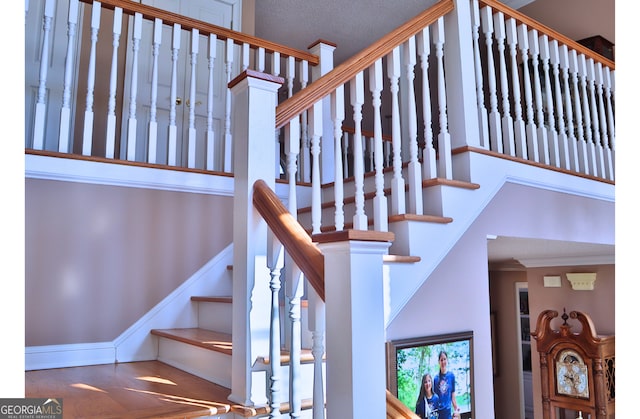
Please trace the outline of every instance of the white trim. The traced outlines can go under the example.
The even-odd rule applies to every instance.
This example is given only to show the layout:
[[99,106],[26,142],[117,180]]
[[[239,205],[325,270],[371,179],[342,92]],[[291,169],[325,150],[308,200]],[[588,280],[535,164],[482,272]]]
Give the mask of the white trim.
[[60,368],[89,365],[108,364],[115,362],[115,348],[112,342],[101,342],[97,343],[91,343],[60,345],[34,346],[25,348],[25,371],[34,370],[56,368]]

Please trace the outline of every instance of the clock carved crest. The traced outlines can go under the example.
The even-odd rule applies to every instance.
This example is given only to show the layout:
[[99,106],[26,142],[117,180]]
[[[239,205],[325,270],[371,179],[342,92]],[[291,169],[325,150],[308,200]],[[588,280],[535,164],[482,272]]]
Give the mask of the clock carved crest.
[[[539,354],[542,402],[544,419],[564,419],[564,412],[579,412],[584,418],[602,419],[615,417],[615,336],[598,336],[592,321],[588,315],[579,311],[564,312],[561,317],[562,321],[558,329],[553,329],[551,325],[553,319],[558,318],[558,312],[554,310],[545,310],[538,317],[535,331],[531,333],[536,342],[536,347]],[[578,326],[578,331],[572,331],[573,323]]]

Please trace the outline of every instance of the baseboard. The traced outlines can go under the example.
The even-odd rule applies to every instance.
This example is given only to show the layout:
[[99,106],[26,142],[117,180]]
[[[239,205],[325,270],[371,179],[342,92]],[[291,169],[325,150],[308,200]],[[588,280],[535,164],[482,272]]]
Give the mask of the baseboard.
[[98,343],[72,344],[62,345],[33,346],[25,348],[25,371],[33,370],[92,365],[107,364],[115,362],[115,357],[116,351],[113,342],[100,342]]

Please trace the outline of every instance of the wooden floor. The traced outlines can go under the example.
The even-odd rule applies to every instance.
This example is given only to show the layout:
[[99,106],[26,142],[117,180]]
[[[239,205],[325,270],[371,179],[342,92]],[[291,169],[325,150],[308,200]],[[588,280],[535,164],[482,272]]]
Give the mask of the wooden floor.
[[64,418],[191,418],[228,412],[231,406],[227,398],[230,393],[228,389],[180,370],[158,361],[137,362],[30,371],[25,372],[25,397],[62,399]]

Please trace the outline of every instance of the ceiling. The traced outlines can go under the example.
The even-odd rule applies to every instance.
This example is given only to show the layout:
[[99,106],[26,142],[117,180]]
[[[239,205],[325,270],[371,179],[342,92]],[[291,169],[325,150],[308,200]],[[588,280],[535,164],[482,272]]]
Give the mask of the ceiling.
[[[334,65],[338,64],[371,44],[409,19],[436,3],[436,0],[400,0],[396,1],[382,0],[255,0],[255,36],[302,50],[321,39],[329,41],[337,45],[334,55]],[[577,40],[599,34],[615,44],[614,0],[504,0],[505,4],[522,12],[572,39]],[[503,266],[536,266],[583,265],[595,262],[602,263],[613,263],[615,246],[503,237],[488,240],[489,262]]]

